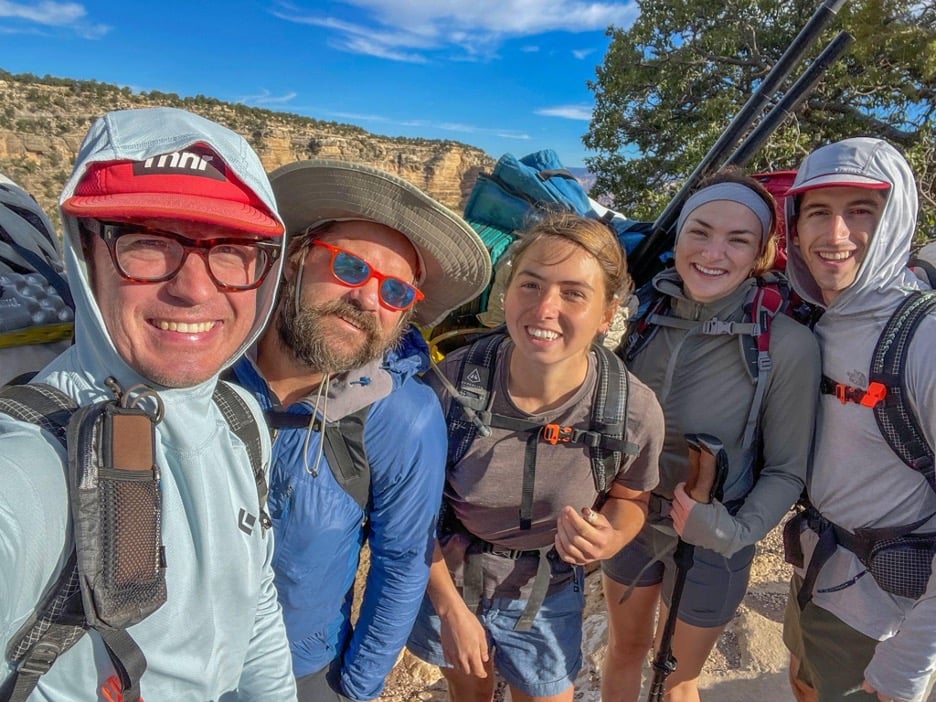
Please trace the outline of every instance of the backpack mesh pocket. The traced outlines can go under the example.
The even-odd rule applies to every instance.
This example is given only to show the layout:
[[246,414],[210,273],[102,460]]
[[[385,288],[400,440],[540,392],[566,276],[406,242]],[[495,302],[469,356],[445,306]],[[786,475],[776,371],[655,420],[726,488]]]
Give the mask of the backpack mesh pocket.
[[85,615],[89,625],[124,629],[138,622],[160,607],[166,600],[165,556],[161,538],[161,506],[158,469],[155,464],[154,418],[142,410],[118,406],[113,403],[100,403],[76,412],[68,429],[77,439],[69,444],[77,449],[70,455],[76,547]]
[[932,563],[936,550],[936,534],[911,534],[895,538],[877,541],[871,548],[865,564],[874,579],[882,589],[892,594],[916,600],[924,594],[932,571]]
[[100,482],[102,513],[103,579],[114,608],[119,611],[141,598],[147,599],[153,595],[162,582],[160,575],[161,561],[160,518],[159,509],[154,509],[159,499],[158,488],[154,480],[140,480],[136,471],[110,471]]

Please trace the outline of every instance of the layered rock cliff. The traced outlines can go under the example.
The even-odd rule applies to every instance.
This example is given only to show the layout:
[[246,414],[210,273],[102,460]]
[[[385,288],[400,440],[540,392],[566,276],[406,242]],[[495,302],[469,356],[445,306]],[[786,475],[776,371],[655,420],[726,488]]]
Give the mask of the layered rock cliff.
[[461,211],[479,172],[492,169],[494,160],[478,148],[452,141],[382,137],[356,127],[218,101],[201,96],[186,98],[158,92],[140,93],[97,82],[15,75],[0,71],[0,171],[32,193],[54,221],[58,219],[57,201],[86,130],[97,116],[109,110],[162,105],[185,108],[227,126],[242,134],[254,147],[268,171],[297,160],[312,158],[334,158],[372,165],[406,179],[456,211]]

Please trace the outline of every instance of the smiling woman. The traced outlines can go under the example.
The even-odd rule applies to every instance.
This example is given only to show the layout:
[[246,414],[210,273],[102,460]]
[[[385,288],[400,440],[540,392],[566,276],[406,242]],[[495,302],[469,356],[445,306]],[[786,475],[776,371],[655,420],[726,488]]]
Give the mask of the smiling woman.
[[[448,355],[440,365],[437,391],[446,409],[450,449],[442,521],[426,598],[407,646],[417,657],[442,667],[451,699],[492,699],[495,669],[507,681],[514,699],[571,701],[573,682],[582,664],[583,566],[614,554],[637,533],[643,523],[649,489],[656,484],[663,428],[660,407],[650,390],[626,371],[619,359],[596,344],[631,285],[622,249],[612,231],[598,220],[563,213],[546,216],[523,233],[507,254],[511,262],[504,300],[506,327]],[[453,385],[489,377],[485,427],[467,433],[468,414],[454,398],[459,392]]]
[[[626,346],[628,367],[656,392],[665,413],[667,438],[660,462],[661,479],[651,498],[647,524],[632,542],[603,564],[603,586],[609,612],[609,645],[604,667],[601,698],[609,702],[635,702],[639,694],[642,669],[649,647],[676,651],[680,662],[666,682],[673,699],[698,700],[698,676],[715,643],[744,597],[756,542],[778,523],[801,492],[812,432],[819,375],[819,353],[810,331],[782,314],[773,318],[758,360],[763,369],[752,384],[737,336],[750,333],[753,295],[764,283],[757,277],[769,270],[775,258],[775,211],[771,195],[756,181],[734,169],[714,175],[687,200],[679,217],[674,267],[655,276],[653,286],[660,299],[646,319],[638,320]],[[683,488],[690,472],[688,434],[709,435],[723,443],[722,462],[728,466],[723,495],[709,502],[692,500]],[[695,547],[694,563],[673,558],[678,539]],[[678,596],[668,585],[692,568],[673,613],[667,608]],[[654,633],[654,614],[659,604],[661,615]]]

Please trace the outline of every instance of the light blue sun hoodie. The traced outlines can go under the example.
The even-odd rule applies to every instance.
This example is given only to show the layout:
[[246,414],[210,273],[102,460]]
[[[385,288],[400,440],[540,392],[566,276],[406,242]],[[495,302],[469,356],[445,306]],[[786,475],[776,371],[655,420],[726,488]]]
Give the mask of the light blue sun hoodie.
[[[814,329],[821,346],[823,374],[836,381],[860,388],[867,387],[872,350],[889,317],[909,293],[922,285],[906,266],[916,221],[917,191],[909,166],[897,150],[879,139],[852,138],[818,149],[803,162],[793,187],[817,176],[838,173],[862,175],[891,184],[877,229],[873,232],[855,281],[828,306],[823,303],[821,293],[792,237],[796,236],[791,197],[788,201],[788,273],[794,289],[808,301],[827,308]],[[872,410],[854,403],[843,404],[833,395],[820,396],[812,466],[806,479],[810,501],[830,521],[853,532],[857,527],[895,527],[931,517],[917,532],[936,532],[936,494],[922,474],[907,467],[888,446],[877,427]],[[917,602],[882,591],[853,554],[840,546],[820,572],[812,602],[836,615],[853,628],[880,642],[864,674],[875,689],[887,696],[912,701],[922,700],[928,678],[936,669],[936,574],[930,578],[927,591]],[[936,366],[931,355],[936,343],[936,317],[930,316],[919,327],[907,351],[906,385],[930,445],[936,445]],[[815,533],[806,530],[803,535],[804,551],[809,558],[815,545]]]
[[[156,428],[156,459],[161,469],[162,533],[166,551],[167,601],[159,610],[128,630],[144,653],[148,665],[140,684],[145,702],[173,700],[291,700],[296,694],[281,612],[273,584],[271,532],[263,533],[258,522],[247,530],[238,513],[258,516],[258,495],[247,453],[211,399],[217,377],[193,387],[176,390],[157,386],[166,414]],[[63,453],[57,441],[37,427],[0,417],[0,645],[4,646],[28,618],[72,549]],[[259,159],[241,137],[218,125],[179,109],[157,108],[110,113],[93,124],[78,154],[76,167],[61,196],[64,203],[93,161],[143,160],[151,156],[178,151],[198,142],[209,144],[235,174],[275,213],[274,199]],[[76,304],[76,343],[37,375],[36,380],[54,385],[84,406],[112,396],[102,381],[112,375],[123,388],[148,381],[128,366],[116,352],[91,291],[75,218],[63,215],[67,272]],[[43,676],[29,700],[97,701],[114,669],[97,633],[86,635]],[[256,319],[242,346],[226,365],[255,340],[270,313],[281,263],[272,269],[258,293]],[[268,433],[261,431],[263,461],[269,466],[270,448]],[[242,393],[262,424],[262,417],[248,394]],[[13,671],[8,660],[0,670],[0,679]]]

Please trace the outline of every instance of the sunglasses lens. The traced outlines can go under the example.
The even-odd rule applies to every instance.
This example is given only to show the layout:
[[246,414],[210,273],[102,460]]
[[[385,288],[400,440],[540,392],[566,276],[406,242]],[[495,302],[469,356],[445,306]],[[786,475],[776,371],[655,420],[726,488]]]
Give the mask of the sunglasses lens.
[[339,252],[334,256],[333,263],[333,272],[336,277],[343,282],[349,285],[360,285],[370,277],[370,269],[367,263],[362,259],[346,252]]
[[381,285],[380,292],[381,297],[386,305],[398,309],[406,309],[411,305],[415,297],[415,289],[403,281],[395,278],[386,278]]
[[336,279],[349,286],[356,287],[364,285],[373,277],[380,279],[379,294],[382,304],[391,309],[400,311],[405,310],[413,305],[419,293],[412,285],[398,278],[384,276],[378,272],[372,270],[369,264],[363,259],[349,252],[314,241],[313,245],[322,246],[332,251],[332,272]]

